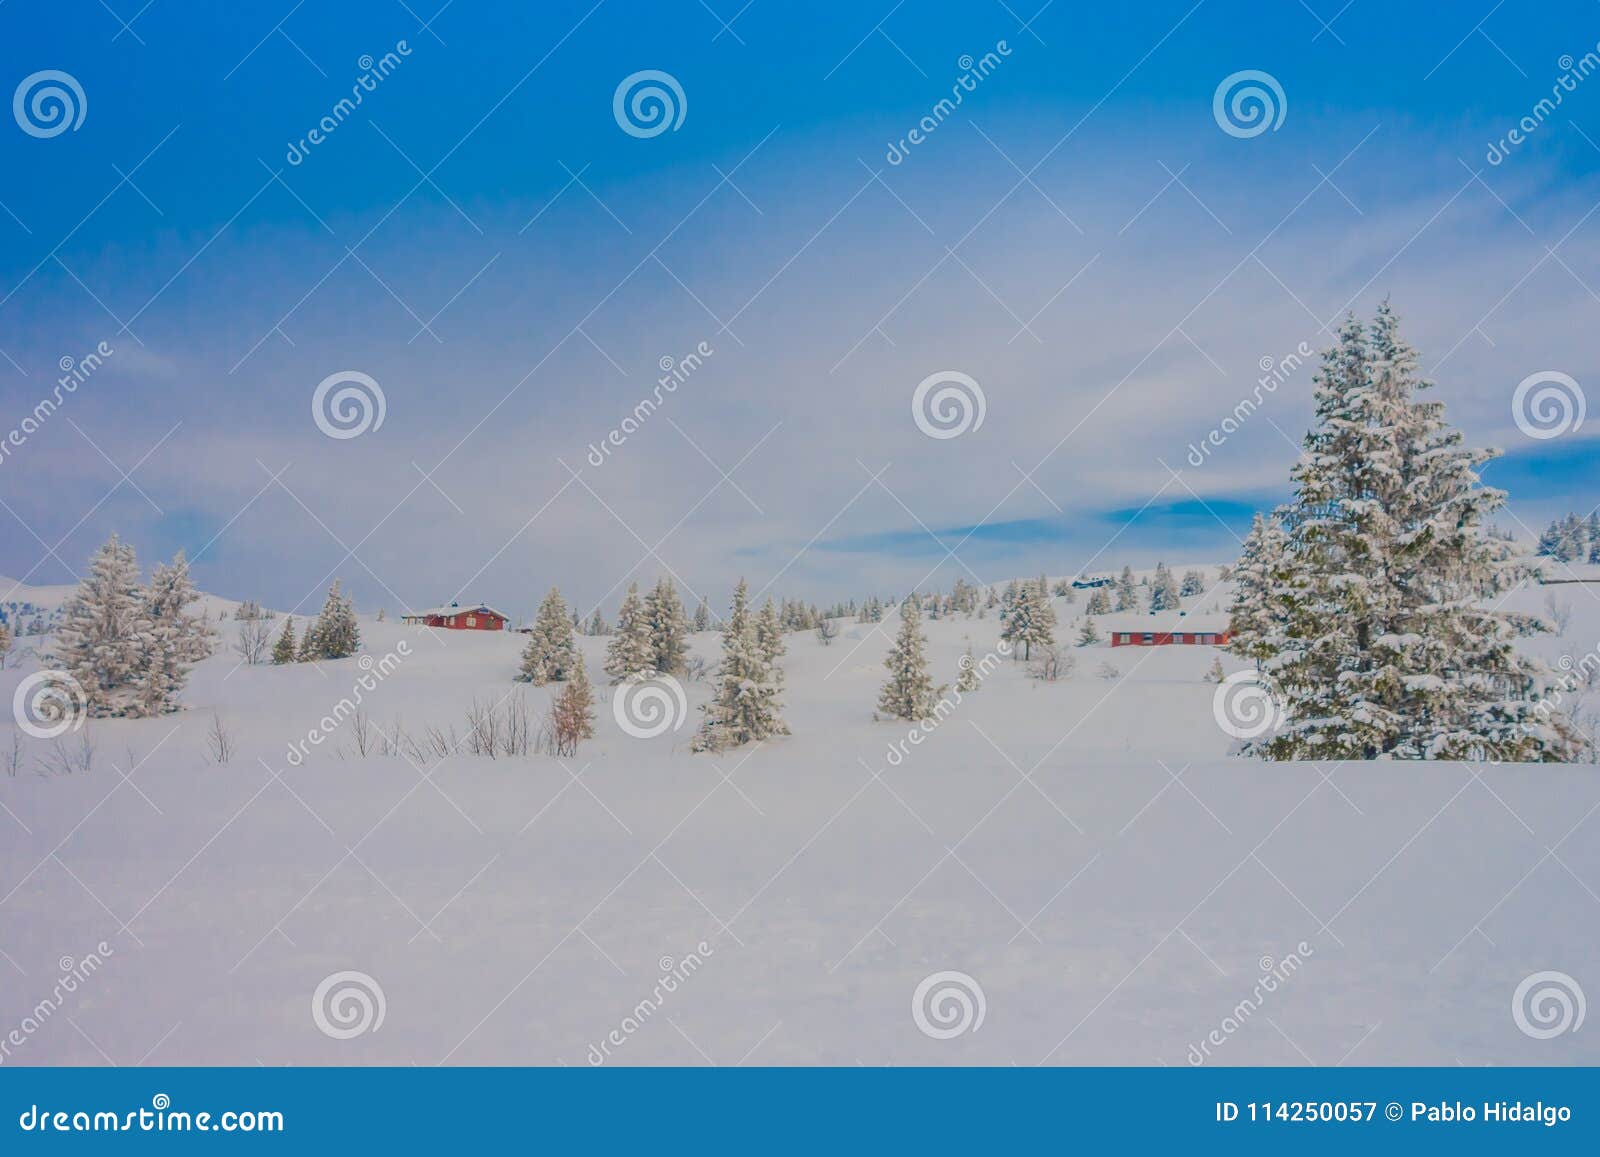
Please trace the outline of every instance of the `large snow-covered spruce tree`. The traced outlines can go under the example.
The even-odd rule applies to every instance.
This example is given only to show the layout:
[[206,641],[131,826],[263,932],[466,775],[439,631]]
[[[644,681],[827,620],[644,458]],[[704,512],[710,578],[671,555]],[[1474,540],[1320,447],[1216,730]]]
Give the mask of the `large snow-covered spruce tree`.
[[1258,661],[1286,700],[1286,720],[1276,732],[1254,743],[1254,752],[1271,759],[1435,759],[1566,760],[1576,753],[1576,732],[1564,717],[1547,709],[1555,681],[1546,666],[1518,652],[1515,640],[1542,628],[1537,619],[1499,609],[1494,600],[1522,571],[1511,545],[1487,533],[1486,518],[1504,503],[1504,493],[1482,485],[1476,469],[1498,452],[1467,448],[1417,374],[1417,354],[1400,336],[1397,318],[1385,302],[1369,326],[1348,318],[1315,379],[1315,420],[1293,474],[1295,499],[1273,515],[1283,531],[1280,545],[1266,526],[1245,559],[1234,619],[1242,628],[1236,648]]
[[716,674],[716,691],[711,701],[703,705],[704,718],[692,746],[694,751],[719,751],[789,732],[780,715],[779,685],[768,656],[771,643],[763,644],[748,609],[748,589],[744,580],[739,580],[722,633],[723,655]]
[[637,583],[631,585],[621,605],[615,630],[608,645],[605,670],[615,684],[628,679],[648,677],[654,670],[655,658],[654,642],[645,608],[638,594]]
[[123,715],[135,712],[139,700],[134,686],[142,668],[149,632],[143,613],[138,564],[134,549],[113,534],[91,559],[88,571],[65,605],[53,661],[79,684],[83,691],[86,709],[90,715]]
[[654,657],[653,666],[656,671],[671,674],[682,673],[687,655],[688,624],[685,611],[671,579],[664,575],[644,601],[644,616],[648,625],[651,647]]

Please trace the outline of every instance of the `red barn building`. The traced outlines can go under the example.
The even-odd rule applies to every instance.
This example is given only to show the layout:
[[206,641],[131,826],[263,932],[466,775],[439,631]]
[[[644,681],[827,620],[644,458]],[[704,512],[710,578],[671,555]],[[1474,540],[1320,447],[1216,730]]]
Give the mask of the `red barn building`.
[[1097,617],[1097,626],[1108,633],[1111,646],[1141,646],[1186,645],[1223,646],[1230,641],[1229,616],[1223,613],[1190,613],[1169,611],[1150,614],[1120,614]]
[[402,620],[409,624],[448,629],[466,630],[504,631],[507,627],[509,617],[485,604],[470,604],[465,607],[453,602],[447,607],[440,607],[404,615]]

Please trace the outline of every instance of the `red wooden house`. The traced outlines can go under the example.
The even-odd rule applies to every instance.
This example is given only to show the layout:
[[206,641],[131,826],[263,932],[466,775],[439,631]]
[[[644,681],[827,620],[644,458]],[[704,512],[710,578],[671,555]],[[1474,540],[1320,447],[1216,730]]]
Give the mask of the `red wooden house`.
[[409,624],[448,629],[469,630],[502,631],[506,629],[509,621],[506,615],[482,603],[463,605],[453,603],[446,607],[440,607],[404,615],[402,620]]
[[1223,613],[1190,613],[1170,611],[1151,614],[1118,614],[1097,617],[1097,627],[1107,632],[1111,646],[1203,645],[1208,646],[1224,646],[1230,641],[1229,616]]

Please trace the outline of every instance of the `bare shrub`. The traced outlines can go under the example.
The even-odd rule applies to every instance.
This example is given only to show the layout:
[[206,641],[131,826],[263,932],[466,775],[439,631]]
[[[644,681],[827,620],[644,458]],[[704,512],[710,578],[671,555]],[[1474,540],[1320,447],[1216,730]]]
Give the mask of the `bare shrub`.
[[3,754],[3,763],[9,777],[15,778],[22,766],[24,749],[20,731],[14,729],[11,734],[10,750]]
[[1109,662],[1103,662],[1096,671],[1097,676],[1108,681],[1115,681],[1121,677],[1121,672],[1116,666]]
[[1545,615],[1555,627],[1555,633],[1559,636],[1565,636],[1570,625],[1572,614],[1572,607],[1570,601],[1558,600],[1553,592],[1546,594],[1544,602],[1544,611]]
[[1039,649],[1029,667],[1029,674],[1034,678],[1047,682],[1053,682],[1070,675],[1075,666],[1075,657],[1055,644],[1050,644]]
[[83,728],[73,739],[59,738],[53,740],[41,763],[41,774],[56,774],[66,775],[91,771],[95,754],[95,747],[88,728]]
[[211,725],[207,733],[207,744],[211,759],[219,765],[227,765],[235,753],[235,746],[220,717],[219,712],[213,711]]
[[270,653],[272,641],[270,625],[267,620],[259,615],[252,617],[240,618],[237,636],[236,650],[246,664],[256,665],[264,662]]
[[707,670],[707,661],[703,656],[691,655],[685,660],[684,670],[687,681],[696,682],[703,680]]
[[838,636],[840,629],[837,620],[824,618],[819,621],[815,630],[816,637],[822,645],[827,646]]

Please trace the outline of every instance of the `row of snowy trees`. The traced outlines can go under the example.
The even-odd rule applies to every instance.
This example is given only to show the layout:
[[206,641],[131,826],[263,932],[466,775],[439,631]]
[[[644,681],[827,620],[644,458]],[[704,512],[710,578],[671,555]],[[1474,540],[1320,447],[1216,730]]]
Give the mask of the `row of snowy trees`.
[[1553,557],[1556,561],[1600,564],[1600,511],[1594,511],[1585,519],[1574,513],[1553,521],[1539,537],[1537,551],[1540,556]]
[[94,716],[154,716],[174,710],[191,666],[211,653],[214,633],[203,617],[187,610],[199,597],[191,581],[186,556],[180,551],[170,564],[155,566],[148,585],[141,585],[135,549],[114,535],[91,558],[88,570],[65,605],[52,661],[81,687],[87,712]]
[[1550,709],[1554,678],[1544,665],[1517,652],[1516,638],[1543,628],[1536,619],[1498,609],[1490,600],[1522,575],[1513,546],[1488,532],[1485,519],[1503,504],[1504,493],[1482,486],[1476,469],[1497,452],[1469,448],[1444,420],[1442,404],[1419,395],[1432,384],[1418,378],[1416,352],[1402,339],[1396,318],[1386,301],[1369,326],[1348,318],[1315,378],[1315,419],[1293,472],[1293,501],[1255,520],[1234,576],[1238,584],[1232,615],[1232,650],[1253,660],[1286,702],[1286,722],[1250,747],[1264,758],[1313,760],[1382,758],[1568,760],[1577,754],[1577,734],[1563,715]]
[[345,658],[356,653],[360,645],[359,626],[352,600],[342,592],[340,580],[335,580],[329,590],[323,607],[317,618],[310,622],[297,641],[292,616],[286,616],[284,625],[270,652],[271,662],[276,665],[298,662],[312,662]]

